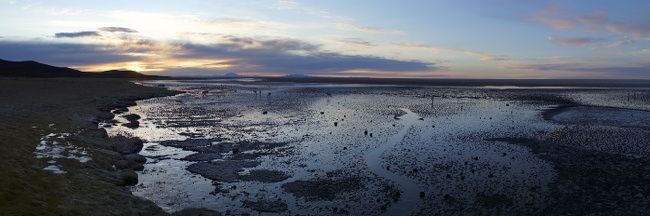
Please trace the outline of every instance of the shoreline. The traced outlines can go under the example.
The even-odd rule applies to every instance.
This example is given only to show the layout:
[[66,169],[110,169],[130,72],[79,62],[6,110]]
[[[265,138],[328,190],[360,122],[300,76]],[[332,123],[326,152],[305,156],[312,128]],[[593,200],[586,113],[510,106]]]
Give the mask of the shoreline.
[[[181,93],[163,88],[151,87],[135,84],[132,79],[62,78],[12,78],[0,80],[0,120],[0,156],[4,158],[0,168],[0,209],[3,214],[14,215],[169,215],[151,201],[133,195],[128,187],[138,183],[136,171],[139,163],[144,164],[143,157],[138,154],[142,145],[139,139],[120,137],[108,137],[106,130],[98,127],[98,123],[115,118],[111,110],[124,109],[136,105],[136,101],[146,99],[173,95]],[[89,159],[82,162],[69,158],[56,156],[49,158],[35,158],[35,148],[47,134],[59,134],[71,134],[65,138],[65,144],[76,150],[81,149],[88,154]],[[217,213],[201,209],[187,209],[171,215],[208,215]],[[46,167],[54,162],[62,168],[63,172],[50,172]],[[124,161],[128,162],[127,166],[115,166]]]

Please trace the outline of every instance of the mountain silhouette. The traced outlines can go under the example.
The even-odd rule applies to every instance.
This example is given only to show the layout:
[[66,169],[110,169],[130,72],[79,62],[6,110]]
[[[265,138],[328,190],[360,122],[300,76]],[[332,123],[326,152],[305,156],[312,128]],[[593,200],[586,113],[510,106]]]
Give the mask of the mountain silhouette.
[[40,77],[44,78],[51,77],[87,77],[110,78],[160,78],[160,76],[154,76],[142,74],[134,71],[124,70],[113,70],[102,72],[83,72],[75,69],[64,67],[58,67],[41,63],[34,61],[9,61],[0,59],[0,77]]

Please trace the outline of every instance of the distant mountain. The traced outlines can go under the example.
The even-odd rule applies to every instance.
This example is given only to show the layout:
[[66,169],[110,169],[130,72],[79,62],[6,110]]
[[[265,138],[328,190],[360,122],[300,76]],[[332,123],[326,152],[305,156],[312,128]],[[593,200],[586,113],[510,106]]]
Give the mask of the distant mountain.
[[33,61],[9,61],[0,59],[0,77],[87,77],[110,78],[160,78],[160,76],[150,76],[133,71],[119,70],[113,70],[102,72],[85,72],[65,67],[57,67]]
[[310,77],[304,74],[289,74],[284,77],[293,78],[306,78]]
[[159,77],[161,76],[157,76],[147,75],[133,71],[129,70],[108,70],[110,71],[90,73],[93,75],[100,77],[122,78],[148,78]]
[[223,74],[223,77],[240,77],[240,76],[239,74],[230,72],[231,73],[227,73]]

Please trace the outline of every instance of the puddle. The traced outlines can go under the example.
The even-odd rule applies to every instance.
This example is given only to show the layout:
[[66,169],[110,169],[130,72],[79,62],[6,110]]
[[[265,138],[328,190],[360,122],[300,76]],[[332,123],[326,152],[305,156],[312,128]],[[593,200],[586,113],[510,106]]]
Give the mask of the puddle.
[[70,133],[50,133],[50,134],[43,136],[35,149],[34,154],[36,158],[48,160],[49,165],[43,168],[45,170],[57,174],[63,174],[67,172],[58,164],[57,165],[59,159],[68,159],[75,160],[81,163],[85,163],[91,160],[86,150],[72,145],[65,139],[71,135]]

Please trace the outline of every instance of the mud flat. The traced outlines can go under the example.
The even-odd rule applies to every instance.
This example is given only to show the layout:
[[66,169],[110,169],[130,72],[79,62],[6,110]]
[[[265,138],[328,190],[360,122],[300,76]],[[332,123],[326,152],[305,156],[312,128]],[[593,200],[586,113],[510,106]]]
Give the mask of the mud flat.
[[571,106],[552,109],[545,112],[544,117],[548,120],[563,126],[528,137],[513,137],[490,139],[491,140],[526,146],[542,159],[552,162],[558,174],[558,180],[551,185],[553,195],[550,204],[555,207],[544,209],[544,214],[595,214],[618,215],[643,215],[650,211],[648,195],[650,191],[650,169],[649,148],[647,144],[650,140],[650,132],[647,127],[650,112],[638,110],[608,107],[580,106]]
[[296,181],[284,184],[282,188],[286,191],[293,194],[298,197],[306,198],[308,200],[332,200],[336,198],[339,194],[352,192],[361,188],[361,180],[358,178],[341,178],[337,179],[317,179],[305,181]]
[[322,214],[377,215],[490,215],[641,214],[647,210],[648,144],[649,134],[645,125],[648,89],[598,88],[585,83],[585,89],[563,86],[543,87],[501,86],[479,87],[454,87],[343,83],[278,83],[255,80],[186,80],[182,81],[156,81],[145,84],[185,90],[186,94],[140,101],[121,115],[136,114],[141,117],[137,129],[117,124],[110,128],[142,138],[144,147],[141,153],[148,158],[132,193],[154,202],[168,213],[187,208],[206,208],[233,215],[317,215]]
[[544,113],[545,119],[557,122],[563,124],[574,124],[610,126],[614,127],[635,128],[650,130],[650,111],[630,109],[611,107],[587,106],[566,106],[549,110]]

